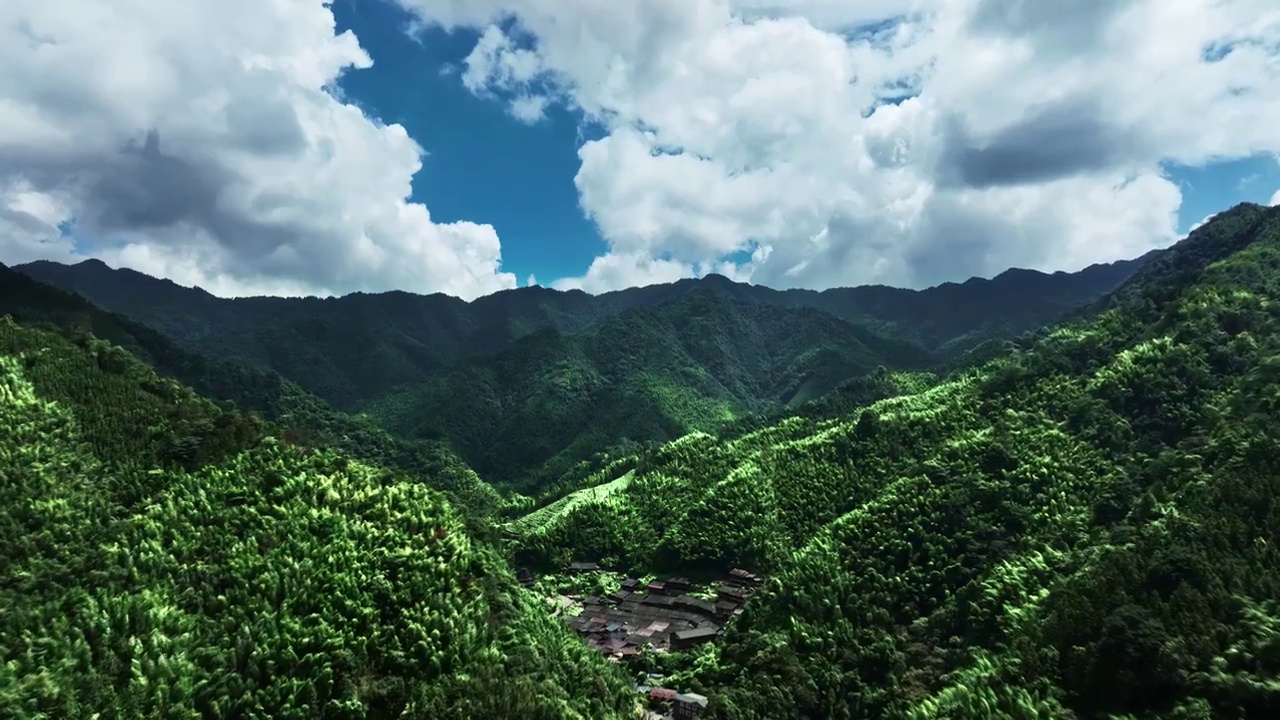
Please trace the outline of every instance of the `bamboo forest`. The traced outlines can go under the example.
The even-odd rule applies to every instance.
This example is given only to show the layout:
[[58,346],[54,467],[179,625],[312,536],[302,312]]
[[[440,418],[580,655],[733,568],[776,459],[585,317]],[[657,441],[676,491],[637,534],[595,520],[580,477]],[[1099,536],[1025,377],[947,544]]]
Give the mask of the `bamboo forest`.
[[1216,215],[1176,244],[1133,260],[1053,275],[1026,271],[914,292],[867,286],[817,292],[777,291],[716,275],[599,295],[528,287],[465,302],[398,292],[328,299],[224,298],[97,262],[0,265],[0,716],[24,720],[98,718],[645,719],[779,720],[807,718],[1193,720],[1280,717],[1280,211],[1246,202]]

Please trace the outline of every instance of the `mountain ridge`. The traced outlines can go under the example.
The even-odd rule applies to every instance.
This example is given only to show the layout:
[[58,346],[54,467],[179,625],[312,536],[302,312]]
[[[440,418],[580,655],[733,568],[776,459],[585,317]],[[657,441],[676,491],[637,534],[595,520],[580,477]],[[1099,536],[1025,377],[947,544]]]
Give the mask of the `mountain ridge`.
[[336,295],[248,295],[224,296],[213,294],[198,285],[184,285],[168,278],[151,275],[127,266],[114,267],[101,259],[92,257],[73,263],[66,263],[50,260],[38,260],[6,266],[22,272],[29,268],[39,273],[41,267],[86,268],[116,272],[126,272],[189,290],[195,290],[218,300],[255,300],[268,299],[291,300],[341,300],[356,296],[407,295],[420,298],[450,298],[464,304],[475,304],[496,295],[525,294],[541,292],[568,296],[579,295],[596,298],[642,290],[705,282],[722,285],[763,288],[779,292],[821,293],[857,289],[893,290],[908,293],[924,293],[951,286],[977,285],[994,282],[1009,274],[1043,277],[1070,276],[1135,263],[1144,264],[1169,248],[1155,248],[1137,257],[1091,263],[1077,270],[1043,270],[1013,266],[989,276],[975,275],[962,280],[946,280],[921,288],[909,288],[881,283],[871,283],[860,285],[839,285],[819,290],[808,288],[777,288],[734,279],[718,272],[711,272],[698,277],[684,278],[664,283],[653,283],[593,293],[579,288],[560,289],[543,285],[534,285],[502,289],[468,300],[442,292],[422,293],[400,289],[374,291],[356,290]]
[[[915,720],[1070,718],[1173,720],[1270,717],[1280,711],[1280,553],[1269,539],[1280,536],[1280,448],[1273,434],[1280,415],[1280,211],[1246,204],[1220,214],[1087,313],[1036,334],[1003,356],[917,389],[833,418],[792,417],[732,438],[696,433],[630,460],[616,459],[566,506],[514,521],[516,561],[541,569],[570,560],[593,561],[634,574],[684,574],[737,566],[770,576],[721,638],[693,651],[658,657],[649,668],[712,699],[706,716],[718,720],[894,717]],[[628,472],[626,483],[610,485],[619,470]]]
[[312,447],[333,447],[353,458],[400,470],[444,493],[454,505],[465,510],[471,531],[479,529],[479,521],[496,514],[502,498],[440,443],[396,439],[369,422],[339,412],[274,371],[245,366],[230,360],[203,356],[184,349],[158,331],[122,315],[100,309],[82,297],[31,278],[0,264],[0,317],[9,316],[30,327],[49,328],[84,345],[99,339],[123,348],[160,375],[188,386],[211,400],[232,404],[244,413],[252,413],[275,425],[273,432]]
[[932,362],[929,353],[913,343],[888,338],[810,307],[784,308],[765,305],[702,287],[654,305],[625,311],[572,335],[545,328],[523,338],[496,355],[473,358],[440,373],[423,384],[374,403],[366,411],[382,425],[405,437],[446,437],[468,463],[489,480],[515,481],[529,472],[554,477],[582,459],[622,444],[642,445],[674,439],[693,430],[712,431],[740,415],[790,406],[828,393],[845,382],[886,365],[901,369],[921,369]]
[[[272,438],[270,425],[163,378],[93,332],[101,328],[147,351],[150,328],[0,266],[0,524],[15,542],[1,553],[7,567],[0,708],[18,717],[152,717],[170,712],[317,717],[601,718],[632,716],[635,694],[626,674],[570,635],[542,600],[639,605],[656,573],[713,578],[736,565],[766,576],[717,637],[694,648],[637,656],[632,671],[659,673],[665,686],[704,694],[707,720],[909,719],[1246,720],[1280,715],[1280,454],[1280,210],[1245,204],[1223,212],[1095,301],[1051,325],[943,374],[871,370],[824,397],[832,407],[756,419],[722,435],[698,431],[651,447],[629,447],[577,466],[556,494],[506,506],[502,541],[477,541],[445,498],[399,472],[352,461],[334,449]],[[838,370],[877,359],[859,339],[885,336],[812,307],[782,309],[705,287],[615,316],[573,335],[537,328],[506,350],[452,367],[467,382],[499,385],[498,406],[533,403],[515,430],[551,423],[543,392],[518,373],[540,369],[558,391],[590,386],[589,371],[647,382],[680,378],[732,393],[780,388],[833,334],[850,333]],[[613,409],[661,424],[669,404],[616,408],[613,402],[574,409],[588,423]],[[619,573],[561,574],[576,559],[631,573],[641,594],[624,593]],[[506,564],[544,573],[522,591]],[[606,628],[612,645],[643,634],[624,626]]]
[[[230,357],[254,366],[273,369],[343,410],[353,410],[395,388],[411,386],[466,358],[498,353],[537,329],[550,328],[570,335],[630,309],[656,304],[711,284],[734,296],[786,307],[811,306],[852,322],[872,325],[884,334],[903,336],[952,358],[993,337],[1006,339],[1042,326],[1077,306],[1097,299],[1152,258],[1150,254],[1139,259],[1096,265],[1076,273],[1007,272],[989,280],[978,279],[918,291],[873,286],[826,290],[776,290],[724,280],[691,279],[594,295],[536,287],[511,289],[466,302],[443,294],[417,295],[401,291],[350,294],[339,298],[222,298],[130,270],[116,270],[97,260],[71,266],[45,261],[17,266],[13,269],[80,295],[100,306],[156,328],[190,350],[215,357]],[[1015,304],[1023,314],[995,327],[987,320],[992,307],[1005,311]],[[341,334],[351,342],[335,344],[331,337]],[[1016,282],[1016,277],[1037,279],[1036,283]]]
[[357,462],[329,449],[301,447],[262,435],[261,424],[234,409],[224,408],[157,374],[118,347],[94,338],[73,339],[2,316],[0,324],[0,525],[3,531],[0,642],[0,716],[18,718],[296,717],[317,718],[629,718],[635,705],[626,678],[561,627],[518,583],[498,552],[469,536],[458,513],[442,495],[401,474]]

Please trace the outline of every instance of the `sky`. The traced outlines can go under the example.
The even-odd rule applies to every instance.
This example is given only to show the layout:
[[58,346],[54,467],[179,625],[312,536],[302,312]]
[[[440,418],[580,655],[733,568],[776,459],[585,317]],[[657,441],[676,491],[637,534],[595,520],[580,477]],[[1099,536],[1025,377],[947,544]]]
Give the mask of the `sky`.
[[1280,7],[1271,0],[637,0],[129,0],[8,0],[0,5],[0,262],[102,260],[225,295],[324,295],[392,289],[473,297],[530,283],[594,293],[715,272],[761,285],[816,288],[876,283],[918,288],[1019,267],[1073,270],[1169,245],[1213,214],[1242,201],[1280,205]]

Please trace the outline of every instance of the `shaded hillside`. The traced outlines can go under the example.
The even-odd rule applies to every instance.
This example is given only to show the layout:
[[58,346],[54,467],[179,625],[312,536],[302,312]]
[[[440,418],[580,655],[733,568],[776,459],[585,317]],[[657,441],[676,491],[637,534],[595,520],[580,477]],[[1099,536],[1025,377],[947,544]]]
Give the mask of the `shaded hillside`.
[[1243,204],[1221,214],[1126,283],[1099,313],[1041,333],[1025,351],[836,419],[796,417],[731,439],[697,433],[615,466],[633,468],[626,484],[593,503],[590,492],[562,514],[523,524],[516,557],[537,566],[584,558],[644,571],[719,569],[735,565],[766,571],[772,577],[718,643],[654,660],[672,684],[708,694],[711,718],[1256,718],[1280,716],[1280,467],[1280,209]]
[[479,521],[496,513],[502,499],[442,443],[396,439],[372,423],[342,414],[274,372],[247,367],[233,362],[206,358],[183,349],[157,331],[123,316],[99,309],[80,297],[40,282],[0,265],[0,316],[9,315],[23,323],[51,328],[87,347],[97,337],[124,348],[162,375],[189,386],[206,397],[232,403],[243,411],[256,413],[268,420],[264,432],[287,436],[292,443],[335,448],[356,459],[405,471],[447,494],[453,502],[467,510],[467,521]]
[[620,307],[618,303],[597,304],[584,293],[561,293],[536,287],[499,293],[469,303],[441,294],[423,296],[396,291],[374,295],[358,293],[339,298],[287,298],[265,297],[225,299],[126,269],[114,270],[97,260],[70,266],[41,261],[16,268],[37,279],[80,294],[98,305],[158,329],[188,349],[211,357],[238,360],[257,367],[273,369],[341,409],[351,410],[393,388],[420,383],[442,367],[468,357],[502,350],[520,337],[547,327],[573,333]]
[[762,296],[775,292],[762,288],[758,301],[813,307],[853,322],[867,323],[873,327],[887,326],[937,352],[939,359],[951,359],[989,340],[1011,339],[1055,322],[1078,307],[1089,305],[1107,295],[1149,262],[1161,255],[1161,251],[1154,251],[1137,259],[1094,265],[1075,273],[1056,272],[1051,274],[1031,270],[1010,269],[990,279],[972,278],[962,283],[947,283],[919,291],[879,286],[840,288],[819,292],[791,289],[766,300]]
[[632,308],[651,307],[696,290],[713,289],[744,301],[789,308],[813,308],[924,345],[947,359],[987,340],[1010,338],[1056,320],[1063,312],[1098,299],[1135,271],[1145,259],[1091,267],[1073,274],[1012,270],[991,279],[978,279],[917,291],[880,287],[839,288],[820,292],[797,290],[780,291],[731,282],[720,275],[590,296],[580,291],[561,292],[537,287],[500,292],[468,303],[445,295],[420,296],[407,293],[354,294],[339,298],[256,298],[224,299],[126,269],[114,270],[96,260],[69,266],[40,261],[16,268],[32,277],[81,294],[103,308],[126,315],[161,331],[190,351],[274,370],[342,409],[353,410],[393,390],[427,381],[443,366],[506,349],[522,337],[546,329],[569,335]]
[[734,300],[719,292],[697,290],[655,306],[630,310],[572,336],[546,330],[524,339],[505,352],[459,365],[406,392],[370,406],[369,414],[393,432],[406,437],[446,438],[481,476],[537,487],[582,460],[616,445],[635,446],[674,439],[692,430],[713,430],[742,414],[793,405],[824,395],[848,379],[867,374],[881,365],[919,368],[931,362],[928,353],[913,344],[881,337],[819,311],[771,307]]
[[158,377],[116,346],[89,337],[79,342],[0,318],[0,559],[0,608],[0,717],[13,718],[271,717],[276,718],[629,718],[634,704],[627,681],[538,607],[486,545],[474,543],[442,496],[405,476],[350,461],[336,452],[302,450],[262,436],[260,422],[201,398],[175,382]]

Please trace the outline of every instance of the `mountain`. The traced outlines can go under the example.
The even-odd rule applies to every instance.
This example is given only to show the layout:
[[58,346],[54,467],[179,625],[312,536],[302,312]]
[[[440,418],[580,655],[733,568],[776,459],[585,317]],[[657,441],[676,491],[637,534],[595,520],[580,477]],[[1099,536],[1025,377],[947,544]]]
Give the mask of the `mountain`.
[[43,261],[16,267],[35,279],[81,294],[102,308],[125,315],[166,334],[186,349],[212,358],[229,359],[277,372],[342,410],[356,410],[391,393],[429,381],[442,367],[505,350],[521,338],[546,329],[570,335],[627,310],[654,306],[698,290],[712,289],[744,302],[795,309],[812,308],[876,329],[879,334],[915,342],[947,359],[989,340],[1010,338],[1057,320],[1066,311],[1101,298],[1151,258],[1147,255],[1136,260],[1093,266],[1076,273],[1046,273],[1014,269],[991,279],[973,279],[918,291],[881,287],[839,288],[821,292],[798,290],[779,291],[733,282],[718,275],[597,295],[535,287],[499,292],[468,303],[440,294],[424,296],[400,292],[349,295],[339,298],[218,298],[198,288],[188,288],[126,269],[112,269],[96,259],[69,266]]
[[29,276],[71,291],[169,335],[190,352],[277,373],[342,410],[354,411],[397,436],[415,442],[446,443],[485,479],[537,493],[562,482],[564,473],[595,456],[674,439],[692,430],[713,431],[792,409],[882,365],[908,371],[940,362],[967,362],[1102,296],[1151,259],[1147,258],[1092,267],[1074,274],[1015,271],[919,291],[874,287],[779,291],[735,282],[719,275],[592,296],[534,287],[502,292],[468,303],[443,295],[355,294],[339,298],[223,298],[92,260],[73,266],[37,262],[18,269]]
[[665,302],[620,313],[572,336],[547,329],[524,338],[502,353],[468,361],[437,375],[415,388],[370,405],[366,413],[398,436],[447,439],[463,458],[485,478],[537,488],[580,461],[617,446],[635,446],[672,440],[694,430],[710,431],[743,414],[794,405],[824,395],[851,378],[866,375],[882,365],[905,369],[926,367],[932,360],[928,352],[913,343],[881,337],[865,329],[809,308],[784,308],[744,302],[719,291],[703,288],[676,295]]
[[709,276],[700,281],[682,281],[675,286],[701,282],[752,302],[783,307],[817,309],[851,322],[916,342],[947,360],[988,341],[1014,338],[1054,322],[1075,309],[1100,300],[1145,265],[1162,254],[1157,249],[1135,259],[1094,265],[1074,273],[1010,269],[990,279],[972,278],[962,283],[947,282],[924,290],[911,290],[880,285],[836,288],[820,291],[796,289],[781,291],[765,287],[734,283],[721,276]]
[[315,718],[621,718],[635,715],[629,684],[623,675],[576,639],[520,586],[493,548],[470,538],[458,514],[440,494],[402,474],[361,464],[331,450],[297,447],[265,435],[263,422],[200,397],[180,384],[156,375],[123,349],[87,335],[76,338],[22,324],[0,317],[0,566],[0,716],[16,718],[298,717]]
[[[1280,717],[1280,397],[1280,210],[1244,204],[1220,214],[1107,292],[1080,293],[1066,320],[1002,344],[1007,324],[994,317],[955,335],[842,320],[835,310],[759,302],[756,289],[719,280],[646,288],[645,302],[610,310],[571,333],[548,327],[435,368],[403,397],[383,394],[367,411],[413,440],[388,436],[364,418],[346,416],[271,371],[193,355],[151,328],[0,267],[0,600],[0,717],[43,717],[622,718],[637,714],[629,674],[661,672],[664,685],[706,694],[712,720],[811,718],[1071,718],[1181,720]],[[598,562],[646,579],[672,572],[701,580],[741,566],[766,577],[717,639],[692,650],[646,655],[625,672],[572,636],[537,595],[576,585],[559,572],[569,560]],[[565,469],[538,497],[467,506],[454,481],[423,464],[410,476],[390,461],[434,435],[477,452],[489,431],[495,468],[508,448],[521,462]],[[579,583],[600,596],[618,590],[620,575],[602,572]],[[595,456],[572,443],[600,426],[611,444]],[[542,573],[532,591],[518,587],[511,564]],[[663,443],[661,438],[732,416],[734,420]],[[972,350],[962,363],[930,364],[963,346]],[[180,375],[227,401],[212,402],[177,380]],[[498,540],[493,519],[511,519]]]
[[218,298],[198,288],[188,288],[126,269],[114,270],[97,260],[67,266],[43,261],[15,268],[38,280],[75,292],[105,309],[118,312],[161,331],[187,349],[205,356],[236,360],[255,367],[272,369],[341,409],[350,410],[393,389],[421,383],[442,367],[472,356],[498,351],[533,331],[550,328],[572,333],[618,308],[619,302],[595,303],[584,293],[562,293],[536,288],[502,292],[469,303],[441,294],[422,296],[396,291],[374,295],[357,293],[339,298]]
[[465,509],[467,520],[476,531],[480,521],[495,514],[503,500],[442,443],[394,438],[371,422],[341,413],[273,371],[256,369],[225,360],[205,358],[182,348],[161,333],[121,315],[99,309],[81,297],[56,288],[0,265],[0,316],[9,315],[25,325],[51,328],[87,347],[96,337],[122,347],[161,375],[189,386],[207,398],[230,403],[269,421],[269,432],[288,436],[292,442],[337,449],[351,457],[385,467],[396,468],[445,493],[454,504]]
[[698,432],[628,459],[611,458],[613,471],[596,476],[603,485],[513,524],[515,561],[546,570],[568,560],[594,561],[639,573],[669,572],[695,576],[739,565],[769,577],[721,639],[690,652],[659,656],[648,664],[672,687],[688,687],[709,697],[708,718],[1263,718],[1280,714],[1280,460],[1280,210],[1244,204],[1220,214],[1145,267],[1087,313],[1040,332],[1015,352],[891,396],[839,417],[796,417],[730,437]]

